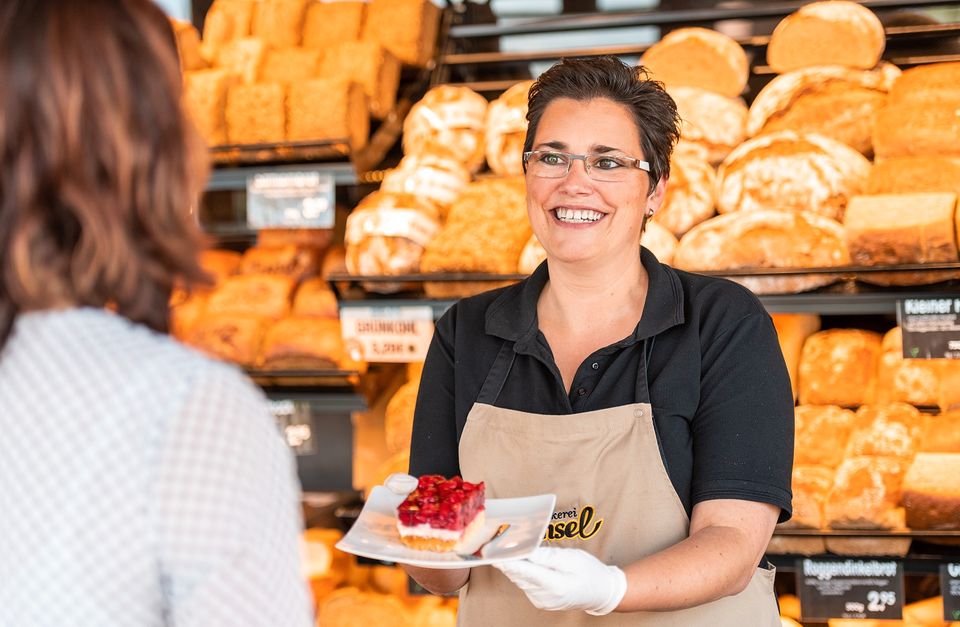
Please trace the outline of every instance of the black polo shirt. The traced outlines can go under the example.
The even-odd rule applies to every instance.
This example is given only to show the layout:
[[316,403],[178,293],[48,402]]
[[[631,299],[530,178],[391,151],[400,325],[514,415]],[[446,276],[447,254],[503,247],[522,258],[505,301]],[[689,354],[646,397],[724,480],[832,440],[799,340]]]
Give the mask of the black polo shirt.
[[537,301],[549,277],[546,262],[523,282],[459,301],[439,319],[426,360],[415,412],[410,468],[411,474],[460,474],[458,442],[470,410],[503,343],[511,343],[516,357],[495,406],[538,414],[572,414],[637,403],[635,383],[643,350],[647,351],[647,382],[663,464],[689,516],[694,504],[709,499],[730,498],[770,503],[781,508],[780,522],[790,518],[793,447],[793,400],[789,378],[772,321],[756,296],[733,282],[679,271],[660,263],[644,248],[640,256],[650,281],[643,312],[633,334],[590,355],[578,368],[568,395],[548,344],[537,323]]

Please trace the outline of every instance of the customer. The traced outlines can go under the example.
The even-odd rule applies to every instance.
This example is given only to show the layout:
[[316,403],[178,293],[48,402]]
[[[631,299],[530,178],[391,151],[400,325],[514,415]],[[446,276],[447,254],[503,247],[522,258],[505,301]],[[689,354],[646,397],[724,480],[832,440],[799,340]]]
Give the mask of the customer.
[[771,627],[779,624],[772,573],[762,558],[776,521],[790,518],[793,407],[790,383],[771,320],[756,297],[732,282],[677,271],[662,264],[639,244],[646,222],[663,202],[678,125],[676,106],[660,85],[614,58],[564,61],[545,72],[530,90],[525,156],[528,211],[532,227],[547,253],[547,261],[520,284],[460,301],[440,320],[425,365],[416,411],[411,456],[411,473],[462,474],[468,481],[484,481],[490,498],[519,497],[542,493],[557,494],[557,507],[544,544],[530,559],[467,570],[408,569],[426,588],[443,593],[464,587],[460,608],[462,625],[602,625]]
[[0,625],[14,627],[176,627],[310,626],[309,596],[299,569],[299,495],[291,459],[257,391],[233,368],[210,361],[167,338],[167,302],[174,282],[203,280],[197,261],[200,235],[191,211],[205,175],[202,144],[180,108],[181,80],[173,35],[167,17],[149,0],[4,0],[0,8]]

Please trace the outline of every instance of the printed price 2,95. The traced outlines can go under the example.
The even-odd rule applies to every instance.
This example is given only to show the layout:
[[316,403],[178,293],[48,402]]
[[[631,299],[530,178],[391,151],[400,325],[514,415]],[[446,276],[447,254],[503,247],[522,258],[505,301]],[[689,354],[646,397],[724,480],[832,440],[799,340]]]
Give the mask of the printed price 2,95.
[[869,591],[867,594],[867,611],[872,612],[883,612],[888,606],[892,606],[896,604],[896,593],[893,591]]

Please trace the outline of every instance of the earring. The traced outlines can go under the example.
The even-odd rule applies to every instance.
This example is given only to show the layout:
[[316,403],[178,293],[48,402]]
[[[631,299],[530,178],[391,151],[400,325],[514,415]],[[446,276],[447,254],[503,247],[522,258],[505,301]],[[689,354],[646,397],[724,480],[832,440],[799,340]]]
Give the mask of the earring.
[[653,209],[649,209],[646,214],[648,218],[652,218],[655,212]]

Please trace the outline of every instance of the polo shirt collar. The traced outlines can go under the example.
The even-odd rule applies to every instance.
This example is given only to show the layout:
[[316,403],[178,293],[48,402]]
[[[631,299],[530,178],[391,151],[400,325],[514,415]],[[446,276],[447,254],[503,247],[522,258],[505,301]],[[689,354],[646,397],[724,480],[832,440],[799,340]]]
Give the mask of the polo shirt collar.
[[[547,264],[545,260],[527,279],[506,289],[487,309],[485,320],[485,330],[487,334],[518,343],[534,339],[538,333],[537,314],[537,303],[540,295],[549,278]],[[646,248],[641,248],[641,261],[648,275],[648,291],[642,316],[631,339],[637,342],[657,335],[670,328],[684,322],[684,296],[679,278],[673,269],[661,263]]]

